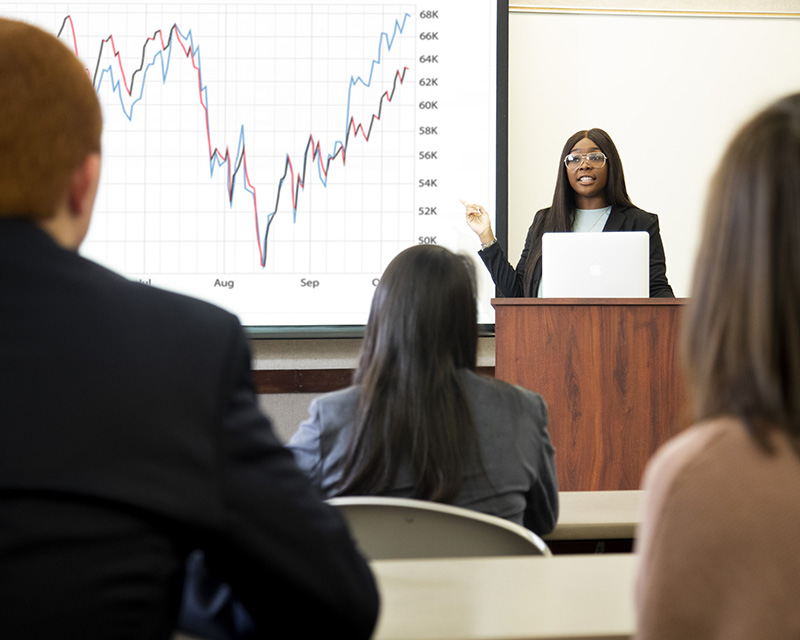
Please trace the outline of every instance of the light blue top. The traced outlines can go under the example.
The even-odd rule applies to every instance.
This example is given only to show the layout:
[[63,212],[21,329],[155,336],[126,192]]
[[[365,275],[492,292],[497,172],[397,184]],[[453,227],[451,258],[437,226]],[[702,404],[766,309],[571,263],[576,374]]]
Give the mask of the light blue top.
[[[575,232],[602,232],[613,206],[610,205],[600,209],[575,209],[576,213],[572,231]],[[543,285],[546,275],[543,268],[536,297],[542,297]]]
[[603,229],[611,211],[611,205],[600,209],[577,209],[572,231],[575,232],[601,232]]

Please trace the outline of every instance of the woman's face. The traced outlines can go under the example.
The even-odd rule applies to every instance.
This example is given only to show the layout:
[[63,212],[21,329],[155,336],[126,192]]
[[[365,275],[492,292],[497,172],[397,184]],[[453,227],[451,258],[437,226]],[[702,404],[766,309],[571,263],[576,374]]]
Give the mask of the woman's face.
[[606,189],[608,173],[608,165],[607,161],[602,167],[595,166],[586,159],[585,155],[591,153],[602,153],[601,149],[589,138],[584,138],[575,144],[569,153],[574,155],[579,154],[585,158],[574,166],[566,166],[567,176],[576,197],[576,207],[582,209],[594,209],[606,207],[608,203],[606,195]]

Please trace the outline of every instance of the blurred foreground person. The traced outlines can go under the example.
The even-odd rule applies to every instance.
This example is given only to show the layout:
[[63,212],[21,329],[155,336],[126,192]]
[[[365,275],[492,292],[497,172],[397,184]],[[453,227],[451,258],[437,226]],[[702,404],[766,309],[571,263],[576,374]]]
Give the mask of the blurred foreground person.
[[697,424],[665,445],[652,460],[645,475],[646,505],[636,547],[641,558],[637,597],[639,639],[800,639],[800,554],[796,548],[800,535],[800,239],[800,97],[798,93],[769,106],[741,129],[723,155],[708,196],[705,226],[695,271],[692,298],[685,317],[684,356]]

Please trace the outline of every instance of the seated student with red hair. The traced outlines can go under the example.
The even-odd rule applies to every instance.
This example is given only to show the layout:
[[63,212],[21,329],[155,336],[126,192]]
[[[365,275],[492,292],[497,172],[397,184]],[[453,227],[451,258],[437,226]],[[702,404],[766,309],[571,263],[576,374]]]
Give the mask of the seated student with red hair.
[[274,434],[268,419],[259,412],[250,374],[249,348],[236,317],[209,304],[129,281],[77,255],[89,225],[100,173],[101,108],[86,70],[72,52],[51,35],[27,24],[0,18],[0,364],[0,635],[4,639],[169,639],[176,625],[186,557],[194,549],[203,549],[209,569],[230,587],[252,616],[255,637],[370,637],[377,616],[378,596],[368,565],[356,550],[341,515],[323,503]]

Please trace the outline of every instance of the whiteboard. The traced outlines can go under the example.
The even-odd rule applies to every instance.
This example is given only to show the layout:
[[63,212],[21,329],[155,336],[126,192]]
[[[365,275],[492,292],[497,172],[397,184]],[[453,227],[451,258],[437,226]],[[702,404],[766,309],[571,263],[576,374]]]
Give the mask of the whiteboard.
[[575,131],[593,127],[605,129],[616,143],[622,159],[629,193],[635,205],[659,215],[667,262],[667,275],[677,297],[688,297],[707,186],[728,142],[739,126],[759,109],[780,96],[800,90],[800,18],[666,15],[546,13],[511,13],[509,35],[509,258],[516,264],[535,210],[551,205],[563,142]]

